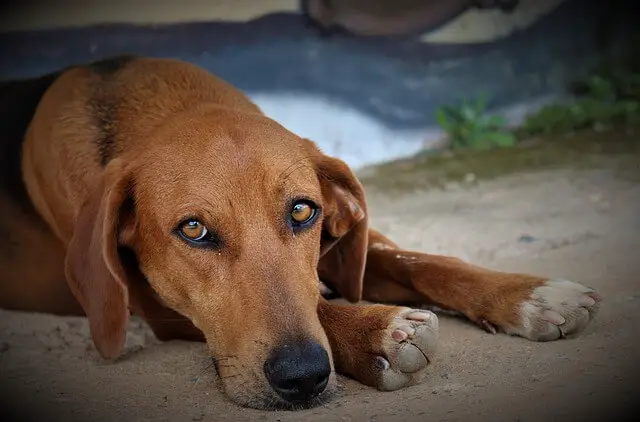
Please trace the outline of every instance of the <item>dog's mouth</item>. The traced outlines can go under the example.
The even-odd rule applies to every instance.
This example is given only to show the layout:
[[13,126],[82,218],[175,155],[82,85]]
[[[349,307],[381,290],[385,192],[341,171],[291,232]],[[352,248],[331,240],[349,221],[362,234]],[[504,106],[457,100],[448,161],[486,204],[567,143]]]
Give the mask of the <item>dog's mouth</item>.
[[[253,399],[243,403],[238,403],[242,406],[261,410],[274,411],[295,411],[309,409],[321,406],[328,403],[336,393],[337,389],[335,382],[330,382],[326,388],[316,396],[310,399],[300,401],[296,400],[288,401],[282,398],[274,391],[270,392],[270,397],[262,397]],[[332,379],[336,376],[332,375]]]
[[329,402],[338,390],[335,372],[331,371],[325,386],[317,390],[317,393],[304,395],[304,398],[294,398],[278,392],[277,388],[264,379],[250,381],[240,373],[226,374],[224,370],[225,364],[213,358],[213,364],[224,391],[229,399],[239,406],[261,410],[276,411],[280,410],[289,411],[303,410],[320,406]]

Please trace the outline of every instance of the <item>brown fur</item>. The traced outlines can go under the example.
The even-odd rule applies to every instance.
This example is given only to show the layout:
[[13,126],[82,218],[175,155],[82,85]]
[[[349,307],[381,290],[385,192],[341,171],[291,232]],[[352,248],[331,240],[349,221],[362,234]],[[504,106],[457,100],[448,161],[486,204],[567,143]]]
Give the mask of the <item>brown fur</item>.
[[[319,278],[352,303],[364,299],[388,303],[432,303],[462,312],[473,321],[487,320],[499,327],[515,323],[519,306],[543,280],[539,277],[498,273],[466,264],[456,259],[405,251],[369,227],[363,188],[345,163],[322,154],[311,141],[301,139],[267,117],[241,92],[202,69],[180,61],[126,57],[70,68],[41,80],[12,84],[13,96],[2,86],[4,115],[14,106],[24,122],[5,129],[3,144],[15,152],[9,163],[21,176],[13,174],[12,185],[0,191],[0,232],[8,234],[2,244],[0,307],[88,316],[94,344],[104,358],[116,358],[121,353],[130,312],[144,317],[159,339],[206,340],[217,364],[227,394],[238,403],[262,408],[274,400],[265,379],[256,376],[273,346],[309,338],[331,351],[336,369],[370,385],[375,385],[373,357],[381,352],[383,331],[400,308],[386,305],[363,306],[335,305],[319,297]],[[302,196],[321,205],[321,221],[294,236],[283,221],[291,199]],[[174,232],[180,221],[196,216],[218,235],[218,246],[206,249],[188,245]]]

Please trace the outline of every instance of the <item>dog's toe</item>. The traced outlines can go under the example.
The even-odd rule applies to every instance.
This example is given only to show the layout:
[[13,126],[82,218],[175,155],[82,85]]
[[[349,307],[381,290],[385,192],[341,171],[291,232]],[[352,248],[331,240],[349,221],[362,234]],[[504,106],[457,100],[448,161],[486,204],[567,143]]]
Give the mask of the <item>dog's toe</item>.
[[438,344],[438,317],[430,311],[416,310],[403,308],[392,320],[387,329],[383,340],[382,355],[376,357],[376,367],[379,372],[378,389],[386,391],[392,391],[419,383],[425,377],[427,368],[436,353]]

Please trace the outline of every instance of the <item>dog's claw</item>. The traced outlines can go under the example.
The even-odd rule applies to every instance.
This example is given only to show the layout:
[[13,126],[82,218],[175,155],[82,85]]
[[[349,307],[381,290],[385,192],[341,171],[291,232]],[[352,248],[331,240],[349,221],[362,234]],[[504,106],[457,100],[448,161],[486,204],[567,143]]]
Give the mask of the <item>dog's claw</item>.
[[376,365],[380,370],[385,371],[389,369],[390,368],[390,364],[388,360],[380,356],[376,358]]
[[424,322],[430,320],[433,314],[421,311],[416,311],[418,312],[413,312],[405,316],[406,319],[417,321],[421,321]]
[[483,318],[478,321],[478,324],[482,329],[491,334],[496,334],[498,330],[496,325]]

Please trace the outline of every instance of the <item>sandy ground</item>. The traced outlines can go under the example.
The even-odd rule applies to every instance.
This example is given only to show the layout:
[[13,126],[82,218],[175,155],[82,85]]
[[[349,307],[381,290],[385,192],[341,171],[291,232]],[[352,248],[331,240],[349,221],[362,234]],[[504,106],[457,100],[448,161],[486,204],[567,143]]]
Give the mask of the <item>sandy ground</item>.
[[599,315],[582,336],[550,343],[536,343],[503,335],[490,335],[460,319],[441,316],[441,351],[425,383],[398,392],[382,393],[341,377],[341,392],[326,406],[299,412],[264,412],[240,408],[228,402],[220,392],[203,345],[181,342],[157,343],[140,322],[131,323],[126,356],[117,363],[103,363],[91,345],[86,320],[0,311],[0,395],[4,402],[54,421],[196,421],[239,420],[284,421],[312,420],[325,421],[456,421],[622,420],[622,412],[637,402],[636,378],[640,373],[640,277],[640,184],[617,178],[608,170],[552,172],[514,176],[480,184],[472,188],[407,195],[392,201],[378,193],[370,196],[373,223],[405,247],[426,251],[450,254],[497,269],[530,272],[568,278],[598,288],[606,300]]

